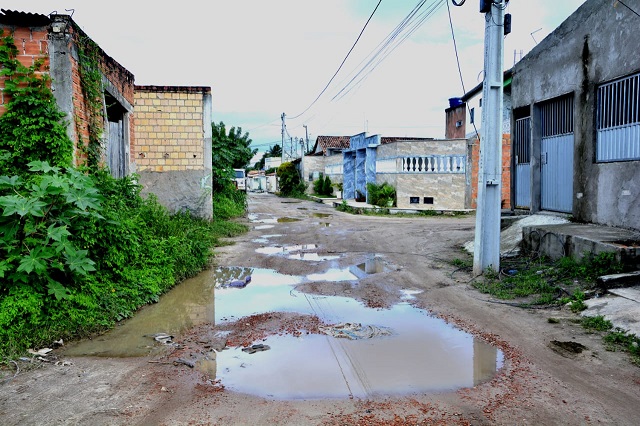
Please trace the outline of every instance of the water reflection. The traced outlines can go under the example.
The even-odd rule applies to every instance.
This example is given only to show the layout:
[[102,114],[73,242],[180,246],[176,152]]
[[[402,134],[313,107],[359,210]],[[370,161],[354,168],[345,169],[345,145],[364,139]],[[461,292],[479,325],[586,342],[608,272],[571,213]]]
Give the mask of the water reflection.
[[[271,346],[270,350],[249,354],[235,348],[200,355],[195,367],[212,378],[220,379],[228,389],[279,399],[341,397],[443,391],[473,386],[491,379],[502,365],[503,355],[497,349],[405,302],[401,302],[389,309],[372,309],[349,297],[311,295],[294,290],[297,284],[312,281],[339,281],[356,279],[348,270],[330,269],[323,273],[303,277],[280,274],[270,269],[234,267],[207,271],[183,283],[162,296],[159,303],[145,307],[134,317],[99,338],[71,346],[66,350],[67,355],[128,356],[147,355],[160,347],[148,335],[160,332],[175,334],[198,324],[227,322],[245,316],[267,312],[292,312],[313,315],[330,324],[353,322],[389,328],[394,332],[389,336],[358,340],[340,339],[324,335],[270,336],[263,343]],[[244,288],[224,287],[230,282],[244,279],[251,275],[251,282]],[[405,296],[410,297],[416,291],[407,291]]]
[[308,302],[306,311],[317,315],[328,323],[351,321],[387,327],[393,329],[393,336],[367,340],[350,340],[318,335],[306,335],[302,338],[287,336],[271,336],[265,342],[272,350],[249,355],[235,349],[218,353],[218,376],[228,389],[280,399],[343,397],[363,397],[379,394],[404,394],[418,392],[446,391],[476,385],[491,379],[503,361],[502,354],[495,348],[406,303],[399,304],[388,310],[371,309],[350,298],[316,296],[297,294]]

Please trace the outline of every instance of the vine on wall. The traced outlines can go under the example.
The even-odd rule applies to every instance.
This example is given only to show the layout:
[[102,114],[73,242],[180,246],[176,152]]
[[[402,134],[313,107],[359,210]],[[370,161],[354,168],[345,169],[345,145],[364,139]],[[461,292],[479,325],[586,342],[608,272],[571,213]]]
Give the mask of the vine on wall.
[[65,113],[60,110],[50,89],[51,78],[45,73],[41,73],[44,67],[44,58],[37,59],[34,64],[28,67],[21,64],[17,58],[19,53],[12,35],[6,35],[0,30],[1,43],[0,48],[0,73],[4,78],[4,95],[11,99],[5,104],[6,111],[0,118],[0,175],[19,175],[28,172],[30,162],[36,160],[46,161],[52,165],[66,167],[72,165],[73,151],[73,144],[66,132]]
[[[100,68],[100,50],[96,43],[86,36],[80,35],[78,41],[79,65],[80,84],[82,89],[84,101],[87,108],[87,112],[88,144],[86,145],[87,153],[87,164],[91,170],[96,170],[100,167],[100,163],[102,156],[102,138],[104,127],[104,114],[103,97],[102,74]],[[79,138],[82,133],[78,132]],[[76,125],[81,124],[77,122]]]

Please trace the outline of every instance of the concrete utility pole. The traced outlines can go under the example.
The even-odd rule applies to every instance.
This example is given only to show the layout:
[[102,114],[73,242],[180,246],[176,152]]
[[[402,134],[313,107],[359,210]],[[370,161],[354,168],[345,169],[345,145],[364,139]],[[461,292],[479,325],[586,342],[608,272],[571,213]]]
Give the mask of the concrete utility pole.
[[306,152],[310,151],[309,150],[309,142],[308,129],[307,125],[303,125],[303,126],[305,129],[305,134],[306,148]]
[[480,7],[486,7],[485,14],[485,33],[484,74],[482,106],[482,123],[480,147],[480,159],[478,179],[478,189],[473,269],[474,275],[479,275],[490,269],[498,271],[500,267],[500,234],[502,163],[503,62],[504,52],[504,11],[507,0],[483,0]]
[[284,159],[285,145],[284,146],[285,134],[286,129],[285,122],[286,114],[283,112],[281,115],[282,124],[281,135],[282,133],[281,158],[281,162],[284,163]]

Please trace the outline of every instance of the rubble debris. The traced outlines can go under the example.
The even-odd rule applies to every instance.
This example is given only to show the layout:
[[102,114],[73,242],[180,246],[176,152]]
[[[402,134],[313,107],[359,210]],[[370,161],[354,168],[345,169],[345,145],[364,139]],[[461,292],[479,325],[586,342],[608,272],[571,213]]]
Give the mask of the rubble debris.
[[338,338],[347,338],[353,340],[368,339],[383,336],[388,336],[393,334],[391,328],[372,325],[363,325],[359,323],[352,323],[346,322],[338,324],[326,326],[320,326],[319,330],[328,335]]
[[268,345],[260,344],[256,344],[242,349],[242,351],[247,353],[252,354],[256,352],[269,350],[270,346]]
[[173,362],[175,366],[176,365],[181,365],[179,364],[185,365],[190,368],[194,368],[195,367],[195,363],[191,361],[183,359],[184,358],[178,358]]

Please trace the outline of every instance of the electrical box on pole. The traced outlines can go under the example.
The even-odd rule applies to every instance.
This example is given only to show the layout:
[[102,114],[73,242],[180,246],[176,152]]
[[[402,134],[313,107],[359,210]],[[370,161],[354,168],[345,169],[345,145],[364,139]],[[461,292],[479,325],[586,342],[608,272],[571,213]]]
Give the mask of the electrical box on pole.
[[478,188],[473,271],[476,276],[490,269],[500,270],[500,232],[502,177],[502,136],[503,102],[504,13],[507,0],[481,0],[481,11],[485,10],[485,31],[484,76],[482,100],[482,125],[480,139],[480,157],[478,179]]

